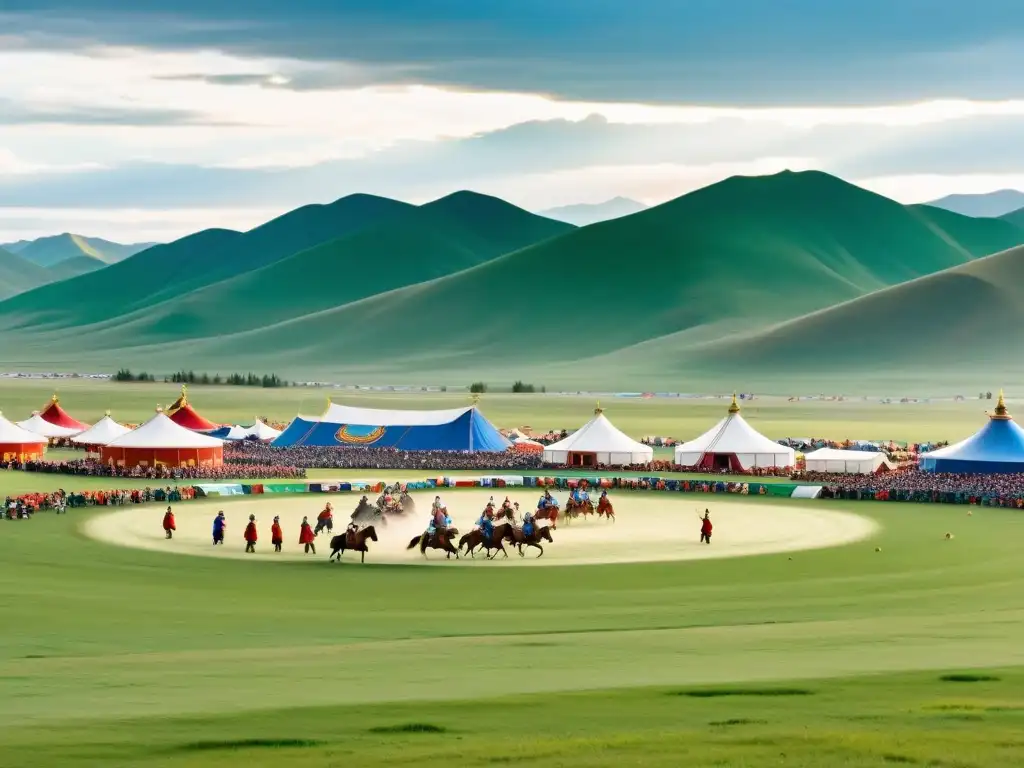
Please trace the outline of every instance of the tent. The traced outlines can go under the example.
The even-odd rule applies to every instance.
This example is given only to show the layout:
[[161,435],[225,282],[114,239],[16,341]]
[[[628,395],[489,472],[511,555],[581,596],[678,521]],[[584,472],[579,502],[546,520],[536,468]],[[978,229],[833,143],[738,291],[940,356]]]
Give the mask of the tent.
[[204,432],[216,429],[218,425],[208,420],[195,411],[188,401],[186,385],[182,385],[180,397],[167,409],[167,416],[176,424],[190,430]]
[[674,453],[675,464],[680,466],[735,471],[745,471],[753,468],[790,467],[795,465],[795,453],[793,449],[782,445],[762,435],[749,425],[740,414],[740,408],[734,395],[726,417],[709,430],[695,439],[677,446]]
[[1024,472],[1024,429],[1017,425],[1007,411],[1002,392],[1000,392],[994,412],[989,416],[989,421],[977,433],[962,441],[938,450],[922,454],[919,458],[919,469],[926,471],[948,473],[1015,473]]
[[64,438],[79,434],[83,431],[83,428],[66,427],[57,425],[43,419],[40,411],[35,411],[29,419],[17,422],[17,426],[37,435],[50,439],[57,438]]
[[271,444],[276,447],[309,446],[394,448],[403,450],[486,451],[506,451],[511,445],[475,406],[443,410],[388,410],[342,406],[330,402],[327,411],[320,418],[299,416]]
[[108,411],[103,418],[92,427],[81,433],[71,438],[71,442],[84,446],[92,452],[98,453],[100,447],[107,445],[114,440],[130,432],[130,428],[122,425],[113,420]]
[[44,455],[47,443],[46,438],[31,432],[11,422],[0,413],[0,460],[7,461],[25,461],[41,459]]
[[886,471],[893,468],[885,453],[877,451],[849,450],[836,449],[826,447],[806,454],[805,459],[806,471],[828,473],[869,474]]
[[182,466],[219,466],[223,464],[223,441],[188,429],[177,424],[159,409],[155,416],[134,430],[117,438],[101,448],[102,462],[122,466],[152,466],[159,465]]
[[70,416],[60,405],[58,395],[54,392],[50,402],[40,414],[41,418],[46,421],[57,426],[76,430],[80,432],[84,431],[89,428],[89,425],[81,422]]
[[562,440],[546,447],[543,451],[543,461],[548,464],[591,467],[599,465],[610,466],[623,466],[647,463],[653,459],[653,449],[627,436],[611,423],[598,405],[591,420],[578,430]]
[[266,442],[272,441],[281,435],[281,431],[271,428],[259,419],[249,428],[238,425],[220,427],[210,432],[210,436],[229,441],[236,441],[248,439],[255,439]]

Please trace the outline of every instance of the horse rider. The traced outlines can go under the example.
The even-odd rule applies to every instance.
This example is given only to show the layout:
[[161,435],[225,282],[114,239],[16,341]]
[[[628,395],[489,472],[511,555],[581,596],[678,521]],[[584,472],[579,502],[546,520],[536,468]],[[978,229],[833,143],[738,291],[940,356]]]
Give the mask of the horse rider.
[[532,537],[535,531],[535,524],[533,515],[528,511],[523,518],[522,532],[524,537],[528,539]]
[[701,530],[700,539],[701,543],[710,544],[710,541],[713,527],[709,517],[709,511],[707,508],[703,517],[701,520]]
[[506,496],[506,497],[502,504],[502,510],[507,512],[511,512],[513,510],[513,506],[510,497]]
[[549,490],[545,490],[544,494],[540,499],[537,505],[537,510],[541,510],[545,509],[550,506],[553,506],[554,501]]
[[356,543],[356,536],[359,530],[359,522],[352,520],[346,528],[347,545],[350,549],[355,547]]
[[[494,523],[492,518],[488,517],[485,510],[485,512],[478,521],[478,526],[481,532],[482,541],[489,542],[493,539],[494,527]],[[490,505],[488,505],[488,509],[490,509]]]
[[226,525],[226,519],[224,511],[220,511],[215,518],[213,524],[213,545],[223,544]]
[[258,533],[256,523],[256,518],[254,514],[250,514],[248,524],[247,524],[243,534],[246,544],[245,553],[255,553],[255,545],[258,538]]

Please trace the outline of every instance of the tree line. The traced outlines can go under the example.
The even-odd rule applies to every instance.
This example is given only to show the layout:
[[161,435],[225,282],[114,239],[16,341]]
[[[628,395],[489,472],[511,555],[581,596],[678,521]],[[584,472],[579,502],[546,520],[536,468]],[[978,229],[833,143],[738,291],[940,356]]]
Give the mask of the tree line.
[[[253,373],[242,374],[234,373],[224,376],[218,373],[213,375],[191,371],[180,371],[162,378],[163,383],[175,383],[195,385],[220,385],[271,388],[277,388],[290,386],[289,382],[275,374],[268,374],[260,375]],[[120,370],[112,377],[114,381],[123,382],[155,382],[156,378],[148,372],[141,372],[136,374],[126,368]]]
[[[525,393],[546,392],[545,386],[536,387],[534,384],[517,381],[512,384],[511,389],[511,393]],[[488,384],[484,382],[475,382],[470,385],[470,392],[476,394],[486,393],[488,390]]]

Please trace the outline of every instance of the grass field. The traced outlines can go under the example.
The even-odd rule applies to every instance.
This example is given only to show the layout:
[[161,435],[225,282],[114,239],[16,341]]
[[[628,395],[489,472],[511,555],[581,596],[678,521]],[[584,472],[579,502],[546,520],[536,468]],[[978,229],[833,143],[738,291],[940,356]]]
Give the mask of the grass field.
[[[661,564],[509,569],[334,565],[313,561],[273,564],[167,554],[107,546],[81,536],[79,526],[92,512],[0,524],[4,556],[0,563],[0,708],[0,752],[4,766],[268,766],[504,764],[558,765],[876,766],[898,764],[953,766],[1018,766],[1024,758],[1024,611],[1019,600],[1024,580],[1019,544],[1024,517],[1008,510],[935,506],[835,503],[830,507],[873,517],[883,528],[873,540],[839,548],[757,557]],[[691,524],[692,496],[677,500],[683,525]],[[619,494],[620,515],[628,514],[628,494]],[[774,501],[757,500],[771,516]]]

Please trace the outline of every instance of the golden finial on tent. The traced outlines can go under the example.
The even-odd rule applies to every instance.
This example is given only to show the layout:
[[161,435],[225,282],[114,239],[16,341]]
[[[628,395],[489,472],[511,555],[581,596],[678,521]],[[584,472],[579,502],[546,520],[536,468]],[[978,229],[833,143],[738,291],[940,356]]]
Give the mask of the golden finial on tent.
[[105,412],[105,416],[108,417],[110,417],[111,416],[111,412],[108,408]]
[[600,403],[598,400],[594,411],[595,415],[599,415],[603,413],[603,409],[601,408]]
[[51,398],[51,402],[55,404],[59,403],[59,399],[58,394],[54,391]]
[[740,412],[740,407],[737,401],[737,396],[735,391],[732,396],[732,400],[728,410],[729,414],[736,414]]
[[1001,389],[998,396],[997,402],[994,411],[991,415],[991,419],[1003,420],[1007,420],[1011,418],[1008,414],[1004,399],[1004,395],[1002,389]]

